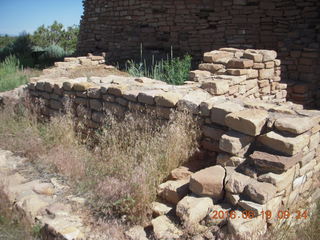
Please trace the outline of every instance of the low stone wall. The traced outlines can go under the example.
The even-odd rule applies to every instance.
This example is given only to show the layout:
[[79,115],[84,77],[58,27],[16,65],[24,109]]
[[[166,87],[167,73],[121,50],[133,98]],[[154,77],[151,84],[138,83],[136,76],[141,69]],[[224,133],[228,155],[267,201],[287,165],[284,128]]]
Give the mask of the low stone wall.
[[[237,51],[222,48],[220,52],[205,53],[205,63],[199,66],[200,70],[191,72],[192,81],[182,86],[173,86],[159,81],[146,78],[124,77],[117,76],[44,80],[28,84],[28,90],[33,102],[43,101],[42,115],[50,116],[63,112],[65,103],[69,102],[77,117],[83,120],[87,128],[96,129],[102,126],[109,111],[120,119],[127,113],[152,114],[158,119],[167,120],[173,111],[188,111],[200,120],[202,132],[201,149],[206,152],[205,159],[211,167],[197,171],[184,166],[172,171],[170,180],[160,185],[158,191],[159,196],[164,201],[152,203],[155,217],[152,221],[153,229],[156,239],[173,238],[180,238],[184,233],[173,224],[167,213],[173,210],[187,231],[194,231],[200,233],[210,233],[219,236],[227,234],[235,235],[239,239],[248,239],[247,235],[252,235],[252,239],[256,239],[267,232],[267,226],[293,222],[298,213],[302,216],[294,222],[299,223],[306,218],[301,215],[310,209],[320,196],[319,183],[320,160],[319,156],[320,126],[320,111],[304,110],[301,106],[286,102],[282,99],[285,92],[278,80],[278,62],[273,52]],[[229,93],[234,86],[239,89],[245,85],[246,94]],[[244,210],[249,211],[253,218],[249,219],[244,217]],[[274,103],[258,100],[258,98],[265,100],[278,100],[283,103]],[[286,219],[281,215],[287,210],[292,216]],[[236,215],[236,219],[226,215],[232,210]],[[223,217],[214,215],[223,211]],[[229,59],[227,63],[221,63],[224,58]],[[274,55],[266,61],[269,53]],[[219,55],[220,63],[215,60]],[[274,83],[278,86],[271,90]],[[252,83],[253,88],[246,87]],[[229,85],[234,80],[235,85]]]

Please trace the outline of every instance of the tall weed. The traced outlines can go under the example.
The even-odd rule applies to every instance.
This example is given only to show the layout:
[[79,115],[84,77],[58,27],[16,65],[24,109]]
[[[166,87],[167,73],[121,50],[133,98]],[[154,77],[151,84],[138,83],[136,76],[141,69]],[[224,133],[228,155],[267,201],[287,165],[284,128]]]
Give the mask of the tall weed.
[[178,58],[169,58],[156,62],[153,60],[150,66],[148,65],[146,61],[141,61],[138,63],[136,63],[132,60],[127,62],[126,70],[130,75],[138,77],[147,77],[159,80],[175,85],[180,85],[184,83],[184,82],[188,80],[189,72],[191,68],[191,56],[187,55],[182,58],[176,57]]
[[14,56],[8,56],[10,57],[6,57],[4,61],[0,63],[0,92],[1,92],[13,89],[17,87],[26,83],[27,82],[27,78],[23,73],[21,68],[20,67],[20,63],[18,59]]

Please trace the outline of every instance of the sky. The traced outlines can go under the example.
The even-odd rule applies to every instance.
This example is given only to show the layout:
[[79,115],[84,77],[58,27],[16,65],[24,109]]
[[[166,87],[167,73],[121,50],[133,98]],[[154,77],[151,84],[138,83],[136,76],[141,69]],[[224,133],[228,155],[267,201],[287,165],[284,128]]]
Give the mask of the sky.
[[81,16],[83,12],[82,0],[0,0],[0,34],[18,35],[24,31],[31,33],[36,30],[39,26],[43,24],[46,26],[50,25],[56,20],[66,26],[79,25]]

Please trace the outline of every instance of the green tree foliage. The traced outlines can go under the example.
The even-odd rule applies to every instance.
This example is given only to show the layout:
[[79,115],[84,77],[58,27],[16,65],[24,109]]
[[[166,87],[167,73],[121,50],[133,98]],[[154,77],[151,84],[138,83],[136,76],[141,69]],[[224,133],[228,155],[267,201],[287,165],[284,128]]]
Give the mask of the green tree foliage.
[[44,48],[48,47],[51,45],[56,45],[61,47],[66,51],[75,51],[76,47],[79,30],[79,26],[74,26],[66,28],[62,24],[55,21],[52,25],[46,27],[46,26],[42,25],[35,31],[31,38],[34,44],[35,45]]
[[17,37],[13,37],[6,34],[6,35],[1,36],[0,34],[0,49],[5,47],[13,42],[16,38]]

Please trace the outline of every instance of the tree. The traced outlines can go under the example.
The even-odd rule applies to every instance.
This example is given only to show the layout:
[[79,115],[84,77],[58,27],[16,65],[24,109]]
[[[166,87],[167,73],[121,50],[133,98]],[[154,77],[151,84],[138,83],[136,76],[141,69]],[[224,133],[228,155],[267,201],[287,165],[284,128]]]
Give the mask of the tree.
[[64,24],[58,23],[56,20],[52,25],[46,27],[46,26],[42,25],[35,31],[32,37],[32,42],[33,40],[34,45],[44,48],[48,47],[51,45],[56,45],[60,46],[66,51],[75,51],[79,31],[79,27],[75,25],[76,26],[68,27],[66,30],[63,25]]

